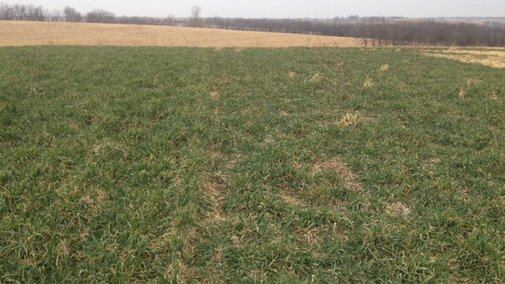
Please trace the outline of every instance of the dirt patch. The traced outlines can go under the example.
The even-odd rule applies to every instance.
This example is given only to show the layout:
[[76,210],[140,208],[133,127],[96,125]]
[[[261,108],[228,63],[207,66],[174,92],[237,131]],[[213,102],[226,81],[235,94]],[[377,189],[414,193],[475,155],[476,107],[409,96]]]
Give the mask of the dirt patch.
[[76,23],[0,21],[0,46],[76,45],[97,46],[157,46],[180,47],[191,47],[236,48],[235,51],[239,52],[244,48],[274,48],[297,47],[351,47],[362,46],[361,42],[354,38],[295,34],[262,32],[240,31],[199,28],[135,25]]
[[338,159],[335,159],[328,161],[314,164],[312,168],[312,175],[314,176],[322,172],[327,171],[333,171],[337,173],[341,178],[344,183],[344,185],[347,189],[352,191],[359,192],[364,190],[364,186],[357,180],[357,175],[346,165]]
[[451,49],[445,50],[428,50],[422,53],[428,56],[443,58],[454,60],[466,63],[475,63],[495,68],[505,68],[505,50],[473,50]]

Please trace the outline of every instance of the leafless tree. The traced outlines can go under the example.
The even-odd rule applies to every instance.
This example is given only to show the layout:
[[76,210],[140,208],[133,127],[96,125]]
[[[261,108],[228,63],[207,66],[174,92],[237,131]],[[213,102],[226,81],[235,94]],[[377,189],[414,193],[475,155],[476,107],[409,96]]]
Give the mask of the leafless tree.
[[69,22],[80,22],[84,19],[83,18],[82,14],[75,9],[67,6],[67,7],[64,8],[64,16],[66,21]]
[[114,13],[108,11],[97,9],[86,14],[86,20],[87,22],[98,23],[114,23],[116,22],[116,18],[114,14]]
[[14,20],[15,18],[14,10],[13,7],[6,4],[0,4],[0,19],[3,20]]
[[201,26],[201,12],[202,10],[200,6],[193,6],[191,10],[191,25],[195,27],[197,27]]
[[54,10],[52,11],[48,11],[45,17],[47,21],[56,22],[64,22],[65,20],[65,16],[63,11],[61,10]]

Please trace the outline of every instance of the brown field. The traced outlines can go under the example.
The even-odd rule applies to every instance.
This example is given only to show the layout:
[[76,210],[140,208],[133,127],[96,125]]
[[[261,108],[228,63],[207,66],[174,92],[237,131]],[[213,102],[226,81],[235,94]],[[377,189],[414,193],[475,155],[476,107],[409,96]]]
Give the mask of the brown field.
[[136,46],[199,47],[207,47],[222,48],[229,47],[248,48],[253,47],[270,48],[293,47],[351,47],[362,46],[355,38],[275,33],[239,31],[199,28],[129,25],[105,24],[75,23],[22,22],[0,21],[0,46],[28,46],[51,45]]
[[460,49],[451,48],[444,50],[428,50],[423,54],[430,56],[455,60],[467,63],[475,63],[484,65],[495,68],[505,68],[505,49],[484,49],[476,50]]

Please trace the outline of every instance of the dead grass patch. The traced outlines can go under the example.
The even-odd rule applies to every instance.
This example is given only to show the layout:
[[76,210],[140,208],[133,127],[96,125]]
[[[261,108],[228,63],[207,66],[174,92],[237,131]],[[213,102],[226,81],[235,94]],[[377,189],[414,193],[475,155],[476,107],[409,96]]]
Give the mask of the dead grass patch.
[[339,119],[338,123],[337,121],[338,126],[344,128],[349,126],[356,125],[360,122],[362,121],[362,120],[361,116],[357,113],[347,113]]
[[322,81],[323,77],[323,76],[320,72],[316,72],[316,74],[311,77],[306,79],[305,82],[305,83],[309,82],[310,83],[316,83]]
[[293,196],[286,193],[284,193],[280,195],[280,196],[283,201],[292,206],[298,206],[303,207],[306,205],[305,202],[296,197]]
[[464,87],[461,87],[458,95],[459,98],[462,99],[466,97],[467,91]]
[[69,45],[74,46],[78,45],[93,46],[153,46],[188,47],[235,48],[236,53],[246,48],[274,48],[297,47],[353,47],[362,46],[361,42],[354,38],[281,33],[223,30],[217,29],[138,25],[114,24],[72,23],[46,22],[28,22],[0,21],[0,46],[26,46],[55,45]]
[[505,50],[475,50],[453,49],[449,49],[445,50],[428,50],[422,53],[433,57],[444,58],[454,60],[466,63],[475,63],[487,66],[494,68],[505,68]]
[[211,100],[216,101],[218,101],[220,98],[220,93],[218,91],[214,91],[210,93],[210,96]]
[[458,96],[461,99],[465,98],[468,93],[468,92],[472,87],[480,85],[482,82],[481,80],[473,79],[466,79],[466,83],[461,86],[460,89]]
[[357,175],[346,165],[340,160],[340,159],[336,158],[329,161],[317,163],[313,165],[312,170],[312,175],[314,176],[322,172],[327,171],[332,171],[337,173],[341,178],[344,184],[347,189],[355,192],[359,192],[364,190],[364,186],[357,180]]
[[[222,202],[224,198],[223,193],[225,186],[225,179],[224,175],[220,173],[216,173],[213,178],[209,178],[208,180],[203,183],[203,187],[204,193],[207,198],[210,202],[212,209],[207,213],[207,217],[210,222],[221,222],[226,220],[226,216],[222,211],[220,207]],[[217,179],[220,182],[216,182]]]
[[169,245],[173,240],[176,234],[172,231],[170,231],[158,237],[151,238],[151,240],[149,246],[150,249],[157,253],[161,253],[169,247]]
[[385,64],[384,64],[380,67],[380,71],[383,72],[387,72],[389,70],[390,66],[391,65]]
[[68,245],[66,240],[61,240],[58,244],[56,248],[56,254],[55,252],[56,258],[56,266],[58,267],[60,266],[60,262],[62,258],[66,258],[70,256],[71,251]]
[[317,228],[313,228],[307,230],[303,233],[305,237],[306,241],[306,243],[310,245],[311,246],[316,246],[319,242],[319,231]]
[[375,83],[368,75],[367,77],[363,84],[363,88],[366,89],[370,89],[374,87]]
[[280,115],[283,117],[288,117],[289,115],[290,114],[285,111],[280,111]]
[[497,99],[498,101],[498,97],[496,91],[493,91],[491,95],[491,99],[496,101]]
[[193,228],[183,236],[183,244],[182,255],[184,259],[188,259],[195,254],[195,244],[199,238],[200,235],[198,234],[197,230]]
[[398,216],[405,217],[411,214],[411,209],[406,205],[402,203],[398,202],[396,203],[390,204],[386,206],[385,211],[387,215],[395,217]]
[[338,227],[336,223],[332,223],[334,224],[330,224],[318,227],[304,228],[298,228],[297,231],[298,238],[309,246],[312,247],[316,254],[320,254],[314,247],[318,246],[322,240],[324,236],[334,241],[344,241],[344,242],[348,240],[348,236]]

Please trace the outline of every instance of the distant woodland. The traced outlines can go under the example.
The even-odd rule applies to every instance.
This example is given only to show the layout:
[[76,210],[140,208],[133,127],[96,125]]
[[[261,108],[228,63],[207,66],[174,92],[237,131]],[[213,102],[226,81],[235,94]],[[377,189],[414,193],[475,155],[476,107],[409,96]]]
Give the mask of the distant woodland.
[[87,13],[82,13],[71,7],[66,7],[62,10],[50,11],[39,6],[27,5],[16,5],[0,4],[0,20],[33,21],[72,22],[105,23],[150,25],[184,26],[204,27],[224,29],[311,34],[320,35],[353,37],[361,39],[366,46],[405,45],[476,46],[505,47],[505,25],[498,23],[478,24],[458,22],[447,22],[428,20],[416,20],[400,18],[361,18],[357,16],[322,20],[316,19],[255,19],[233,18],[202,18],[200,7],[193,7],[190,17],[186,18],[164,17],[166,18],[117,16],[111,12],[103,10],[94,10]]

